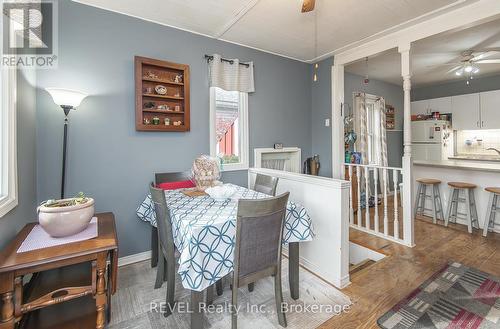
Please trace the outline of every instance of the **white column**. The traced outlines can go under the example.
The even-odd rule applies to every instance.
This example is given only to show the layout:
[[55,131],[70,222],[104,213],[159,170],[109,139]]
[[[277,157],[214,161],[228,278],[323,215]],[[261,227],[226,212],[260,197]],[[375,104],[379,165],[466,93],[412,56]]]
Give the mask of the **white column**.
[[344,152],[344,109],[341,107],[344,102],[344,66],[335,64],[332,68],[332,118],[331,122],[332,132],[332,177],[338,179],[344,179],[345,173],[344,165],[343,165],[345,157]]
[[411,138],[411,52],[410,54],[411,45],[409,42],[399,46],[398,50],[401,55],[401,64],[404,94],[404,153],[402,161],[403,165],[403,188],[402,195],[403,217],[403,238],[406,245],[410,246],[414,246],[414,222],[412,205],[413,195],[413,176],[412,178],[413,167]]

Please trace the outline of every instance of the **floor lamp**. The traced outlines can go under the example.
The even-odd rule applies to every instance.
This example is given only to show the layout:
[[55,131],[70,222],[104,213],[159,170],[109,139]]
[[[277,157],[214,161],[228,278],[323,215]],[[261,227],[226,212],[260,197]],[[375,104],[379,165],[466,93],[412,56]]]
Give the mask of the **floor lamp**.
[[65,117],[64,122],[63,148],[62,167],[61,190],[61,199],[64,199],[65,182],[66,166],[66,159],[68,124],[68,115],[70,111],[80,105],[81,101],[88,95],[79,91],[57,88],[46,88],[46,90],[52,97],[53,101],[63,109]]

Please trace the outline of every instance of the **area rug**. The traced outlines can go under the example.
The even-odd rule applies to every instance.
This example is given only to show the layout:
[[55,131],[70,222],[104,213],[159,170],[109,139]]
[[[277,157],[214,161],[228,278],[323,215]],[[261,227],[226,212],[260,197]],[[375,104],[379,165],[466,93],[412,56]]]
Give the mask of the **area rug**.
[[379,319],[378,324],[382,329],[419,328],[455,329],[462,328],[479,329],[500,328],[500,279],[494,276],[456,262],[450,262]]
[[[142,262],[118,268],[118,292],[112,297],[111,322],[107,329],[163,329],[168,328],[190,329],[190,315],[184,307],[190,299],[190,291],[183,288],[179,275],[176,279],[176,286],[175,297],[178,307],[173,314],[166,318],[155,306],[165,301],[166,293],[166,283],[160,289],[154,289],[156,270],[151,268],[149,262]],[[300,299],[295,301],[290,298],[288,275],[288,261],[284,259],[282,265],[282,282],[284,302],[287,306],[286,311],[287,329],[314,329],[332,317],[349,312],[351,303],[348,297],[338,290],[302,268],[300,268]],[[250,293],[246,287],[239,289],[239,302],[240,312],[238,316],[238,329],[284,329],[279,324],[275,310],[274,291],[274,284],[271,278],[260,280],[255,284],[255,290]],[[203,329],[226,329],[231,328],[231,319],[230,312],[225,307],[231,300],[231,291],[229,287],[229,282],[226,282],[223,296],[215,296],[213,309],[205,314]]]

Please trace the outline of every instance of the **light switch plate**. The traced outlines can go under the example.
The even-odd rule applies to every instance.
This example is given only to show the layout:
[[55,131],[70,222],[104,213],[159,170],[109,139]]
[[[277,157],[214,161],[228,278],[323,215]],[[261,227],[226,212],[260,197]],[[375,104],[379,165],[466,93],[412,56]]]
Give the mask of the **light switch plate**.
[[325,127],[329,127],[330,125],[330,119],[328,118],[326,119],[325,120]]

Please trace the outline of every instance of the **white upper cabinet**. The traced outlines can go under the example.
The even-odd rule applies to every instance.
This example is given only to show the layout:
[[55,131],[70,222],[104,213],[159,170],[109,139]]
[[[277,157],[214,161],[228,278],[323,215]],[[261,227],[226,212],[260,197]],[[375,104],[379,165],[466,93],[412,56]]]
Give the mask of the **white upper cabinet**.
[[481,120],[481,127],[484,129],[500,129],[500,90],[496,90],[498,91],[493,91],[480,93]]
[[468,130],[481,129],[480,103],[479,94],[468,94],[464,95],[455,96],[451,97],[452,103],[451,109],[452,117],[452,125],[454,130]]
[[438,98],[425,100],[415,101],[411,103],[411,114],[416,115],[420,114],[424,114],[428,115],[432,113],[432,112],[449,113],[451,112],[451,97],[444,97],[442,98]]
[[418,101],[415,101],[411,103],[411,114],[415,115],[422,114],[429,114],[429,100],[422,100]]
[[429,101],[429,106],[430,112],[450,113],[452,104],[451,97],[441,97],[443,98],[439,98],[431,99]]

